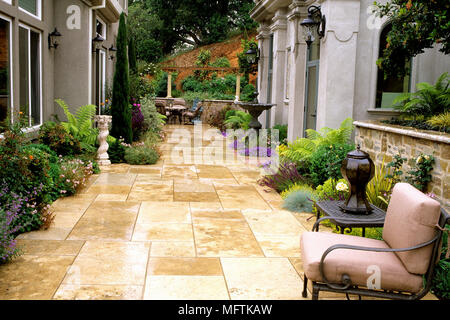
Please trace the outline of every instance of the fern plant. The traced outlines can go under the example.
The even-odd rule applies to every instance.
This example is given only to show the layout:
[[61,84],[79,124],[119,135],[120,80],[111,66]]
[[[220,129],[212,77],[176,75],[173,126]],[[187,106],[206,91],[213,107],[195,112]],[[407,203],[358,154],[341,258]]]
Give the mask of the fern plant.
[[226,119],[224,123],[228,129],[242,129],[247,130],[249,129],[249,125],[252,119],[252,117],[250,114],[243,111],[237,110],[231,110],[227,112]]
[[318,131],[310,129],[306,130],[307,137],[298,139],[292,143],[288,144],[288,148],[278,149],[279,156],[287,160],[298,164],[302,162],[308,162],[313,154],[319,146],[342,144],[348,143],[351,137],[354,127],[352,118],[348,118],[342,122],[339,129],[333,129],[326,127]]
[[[71,113],[67,104],[61,99],[57,99],[56,102],[63,110],[68,120],[67,122],[61,122],[61,124],[67,132],[80,141],[84,145],[92,146],[96,144],[97,138],[99,134],[99,130],[93,127],[93,118],[96,113],[96,105],[86,105],[79,108],[75,114]],[[112,143],[116,140],[112,137],[110,135],[107,139],[108,143]]]
[[450,77],[448,73],[443,73],[438,79],[435,85],[432,85],[428,83],[421,83],[417,84],[417,91],[413,93],[405,93],[394,100],[394,108],[401,110],[407,115],[412,116],[414,119],[418,117],[424,117],[427,119],[431,117],[448,111],[450,107]]

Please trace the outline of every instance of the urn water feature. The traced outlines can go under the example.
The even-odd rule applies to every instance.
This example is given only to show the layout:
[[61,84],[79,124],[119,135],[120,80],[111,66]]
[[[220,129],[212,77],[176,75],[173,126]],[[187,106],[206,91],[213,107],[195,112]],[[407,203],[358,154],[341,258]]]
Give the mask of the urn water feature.
[[370,214],[373,210],[367,199],[366,190],[367,185],[374,176],[375,172],[375,166],[368,153],[360,150],[360,146],[358,145],[357,149],[348,153],[346,158],[342,163],[341,172],[344,178],[348,181],[350,193],[347,199],[340,207],[344,212],[355,214]]
[[262,128],[262,124],[260,123],[258,119],[264,111],[270,110],[276,104],[265,104],[259,103],[256,101],[252,102],[236,102],[236,106],[237,105],[246,110],[247,110],[252,117],[252,119],[249,125],[249,129],[254,129],[258,132]]

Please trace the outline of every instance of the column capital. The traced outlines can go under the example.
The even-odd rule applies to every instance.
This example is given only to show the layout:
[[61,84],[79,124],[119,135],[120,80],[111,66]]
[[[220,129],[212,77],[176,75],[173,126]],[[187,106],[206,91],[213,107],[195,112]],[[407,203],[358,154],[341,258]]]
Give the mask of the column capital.
[[262,23],[258,29],[258,34],[256,37],[257,40],[261,40],[268,39],[270,36],[270,28],[267,23],[264,23],[263,25]]
[[280,9],[279,11],[278,9],[275,15],[272,19],[272,23],[273,22],[270,27],[270,30],[273,32],[279,30],[286,30],[287,28],[287,21],[286,10],[284,9]]

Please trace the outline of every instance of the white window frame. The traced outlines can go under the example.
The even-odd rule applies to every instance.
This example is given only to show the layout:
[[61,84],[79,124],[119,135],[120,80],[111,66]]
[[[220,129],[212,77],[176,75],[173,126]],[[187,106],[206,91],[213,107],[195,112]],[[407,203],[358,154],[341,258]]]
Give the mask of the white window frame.
[[14,105],[13,76],[13,63],[12,44],[13,35],[12,26],[12,19],[11,19],[6,16],[0,14],[0,19],[7,21],[9,24],[9,40],[8,38],[9,44],[9,51],[8,53],[10,66],[9,64],[9,71],[10,93],[10,102],[9,100],[11,110],[9,110],[10,113],[11,123],[13,123],[14,111],[13,113]]
[[21,11],[37,19],[42,20],[42,0],[37,0],[37,14],[35,15],[32,13],[22,8],[18,5],[20,11]]
[[[102,65],[101,69],[102,73],[98,76],[102,78],[101,79],[97,84],[99,92],[99,111],[101,115],[102,109],[101,103],[104,103],[106,98],[106,64],[107,56],[106,51],[102,50],[99,50],[99,57],[98,62]],[[98,65],[97,68],[99,67]]]
[[31,101],[32,97],[31,90],[31,55],[29,50],[28,55],[28,75],[29,79],[28,88],[28,100],[29,107],[28,105],[29,119],[29,128],[24,131],[26,132],[30,132],[40,128],[43,123],[43,99],[42,94],[43,90],[42,75],[42,32],[36,29],[31,27],[24,24],[19,23],[19,28],[23,28],[28,30],[28,51],[31,47],[31,39],[30,35],[31,31],[35,32],[35,33],[39,34],[39,74],[40,72],[39,79],[40,83],[39,84],[39,105],[40,119],[40,123],[38,124],[31,125]]
[[291,47],[287,47],[286,50],[285,66],[284,81],[284,98],[283,96],[284,103],[289,103],[291,93],[289,89],[290,82],[290,78],[292,74],[292,63],[291,65],[292,52]]
[[[105,40],[106,42],[107,38],[107,25],[98,15],[96,18],[95,30],[97,27],[97,21],[101,23],[103,26],[103,34],[100,34],[100,36],[102,36]],[[97,31],[96,34],[97,35],[98,35]]]

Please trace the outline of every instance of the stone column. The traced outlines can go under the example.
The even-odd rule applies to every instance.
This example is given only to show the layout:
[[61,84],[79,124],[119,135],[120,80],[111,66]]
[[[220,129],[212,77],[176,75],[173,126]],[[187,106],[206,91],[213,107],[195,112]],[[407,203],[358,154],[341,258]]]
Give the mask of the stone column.
[[290,79],[288,80],[289,90],[288,134],[288,141],[291,142],[302,136],[303,138],[304,126],[305,90],[306,86],[305,82],[306,70],[307,46],[300,28],[300,22],[307,17],[307,8],[303,2],[299,1],[294,1],[289,8],[291,9],[288,19],[290,26],[290,31],[289,45],[291,49],[290,54],[287,58],[291,61]]
[[323,0],[318,2],[320,2],[322,7],[322,12],[326,17],[326,31],[325,36],[321,41],[321,50],[319,78],[318,100],[317,115],[317,129],[327,127],[338,128],[342,121],[349,117],[353,117],[353,111],[355,99],[355,84],[357,45],[360,17],[360,0]]
[[172,98],[172,74],[170,71],[168,74],[167,92],[167,98]]
[[99,132],[98,141],[100,146],[98,150],[97,159],[99,165],[104,166],[111,165],[111,161],[109,160],[109,156],[107,152],[109,148],[109,146],[106,140],[109,135],[109,125],[112,121],[112,116],[102,115],[98,115],[100,116],[95,116],[94,120],[98,123]]
[[[258,101],[262,103],[266,103],[267,101],[268,95],[270,88],[268,88],[269,67],[270,41],[270,31],[269,27],[267,23],[262,23],[258,29],[258,34],[256,38],[259,42],[260,58],[258,68],[257,89],[259,94]],[[266,121],[266,111],[258,118],[259,122],[263,124],[263,127],[265,127]]]
[[241,78],[240,74],[237,74],[236,79],[236,92],[235,101],[239,101],[240,100],[241,84]]
[[272,103],[277,105],[271,109],[271,127],[277,124],[282,124],[283,120],[283,114],[285,93],[286,63],[286,32],[287,28],[286,9],[283,8],[278,10],[272,20],[273,22],[270,29],[274,36],[274,46],[272,86],[271,104]]

